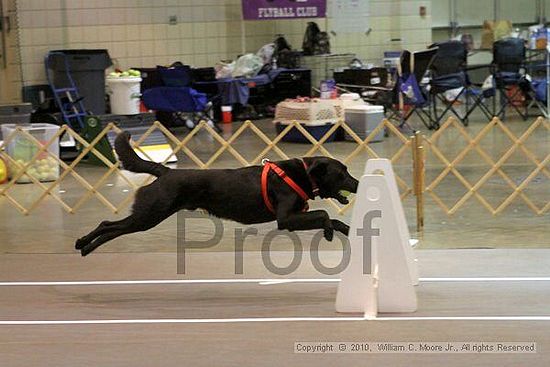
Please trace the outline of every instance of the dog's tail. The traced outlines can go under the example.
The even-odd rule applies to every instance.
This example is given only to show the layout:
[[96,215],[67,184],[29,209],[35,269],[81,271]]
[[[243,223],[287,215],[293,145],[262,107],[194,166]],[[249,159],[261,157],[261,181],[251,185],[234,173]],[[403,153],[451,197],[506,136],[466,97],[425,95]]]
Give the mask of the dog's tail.
[[148,173],[157,177],[161,176],[168,172],[170,169],[161,164],[144,160],[138,156],[129,143],[130,133],[126,132],[122,132],[117,137],[115,141],[115,149],[120,161],[122,162],[124,169],[137,173]]

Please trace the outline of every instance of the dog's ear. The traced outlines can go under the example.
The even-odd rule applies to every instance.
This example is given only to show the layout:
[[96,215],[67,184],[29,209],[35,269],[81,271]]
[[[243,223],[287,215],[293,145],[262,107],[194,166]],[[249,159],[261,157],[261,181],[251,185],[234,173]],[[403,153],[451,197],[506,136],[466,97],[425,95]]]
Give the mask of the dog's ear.
[[326,161],[318,159],[313,159],[315,160],[312,160],[308,167],[307,171],[308,175],[315,177],[320,177],[324,176],[327,172],[328,163]]

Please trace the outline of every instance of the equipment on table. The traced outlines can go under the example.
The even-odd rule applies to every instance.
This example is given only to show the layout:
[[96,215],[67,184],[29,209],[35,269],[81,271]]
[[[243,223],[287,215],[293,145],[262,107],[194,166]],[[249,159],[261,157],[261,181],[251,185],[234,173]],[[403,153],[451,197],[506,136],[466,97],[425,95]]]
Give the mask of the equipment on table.
[[300,64],[302,68],[309,69],[311,70],[311,81],[313,86],[319,86],[322,80],[325,80],[333,78],[333,72],[345,69],[356,58],[356,54],[334,54],[324,55],[302,56],[300,60]]
[[386,68],[376,67],[366,69],[355,69],[349,68],[339,72],[334,72],[334,78],[338,86],[342,87],[350,91],[359,93],[363,92],[365,88],[373,90],[377,87],[384,88],[388,88],[389,80],[388,70]]

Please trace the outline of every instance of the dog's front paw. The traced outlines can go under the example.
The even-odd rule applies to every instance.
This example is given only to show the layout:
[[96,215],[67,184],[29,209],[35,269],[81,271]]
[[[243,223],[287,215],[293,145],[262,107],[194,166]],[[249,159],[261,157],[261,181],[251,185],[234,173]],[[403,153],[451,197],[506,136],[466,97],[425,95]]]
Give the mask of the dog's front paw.
[[81,248],[81,256],[84,257],[86,256],[95,250],[96,246],[95,246],[92,244],[88,244]]
[[347,236],[349,235],[349,226],[346,224],[338,220],[332,219],[334,220],[331,220],[333,228],[337,231],[342,233]]
[[328,241],[332,241],[334,236],[334,230],[331,226],[329,227],[324,228],[324,238]]
[[75,245],[75,249],[77,250],[81,250],[87,243],[82,239],[84,238],[80,238],[76,240]]

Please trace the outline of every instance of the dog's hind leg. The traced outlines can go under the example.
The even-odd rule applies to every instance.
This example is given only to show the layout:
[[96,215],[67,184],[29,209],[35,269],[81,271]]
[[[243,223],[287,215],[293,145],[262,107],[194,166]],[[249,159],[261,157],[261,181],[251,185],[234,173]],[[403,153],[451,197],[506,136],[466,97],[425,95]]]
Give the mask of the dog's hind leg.
[[107,232],[111,226],[118,224],[123,221],[113,221],[115,222],[107,221],[102,221],[97,227],[88,234],[76,240],[75,245],[75,249],[79,250],[91,242],[96,238],[101,235]]
[[80,248],[82,256],[86,256],[104,243],[122,235],[144,231],[154,227],[174,213],[167,211],[162,213],[157,212],[154,217],[139,215],[135,213],[119,221],[114,222],[110,222],[91,232],[95,235],[92,239],[89,235],[85,236],[88,243],[82,242],[76,244],[82,245]]
[[87,255],[106,242],[111,240],[122,235],[134,232],[128,228],[123,229],[113,229],[108,232],[101,235],[88,244],[81,248],[81,256],[86,256]]

